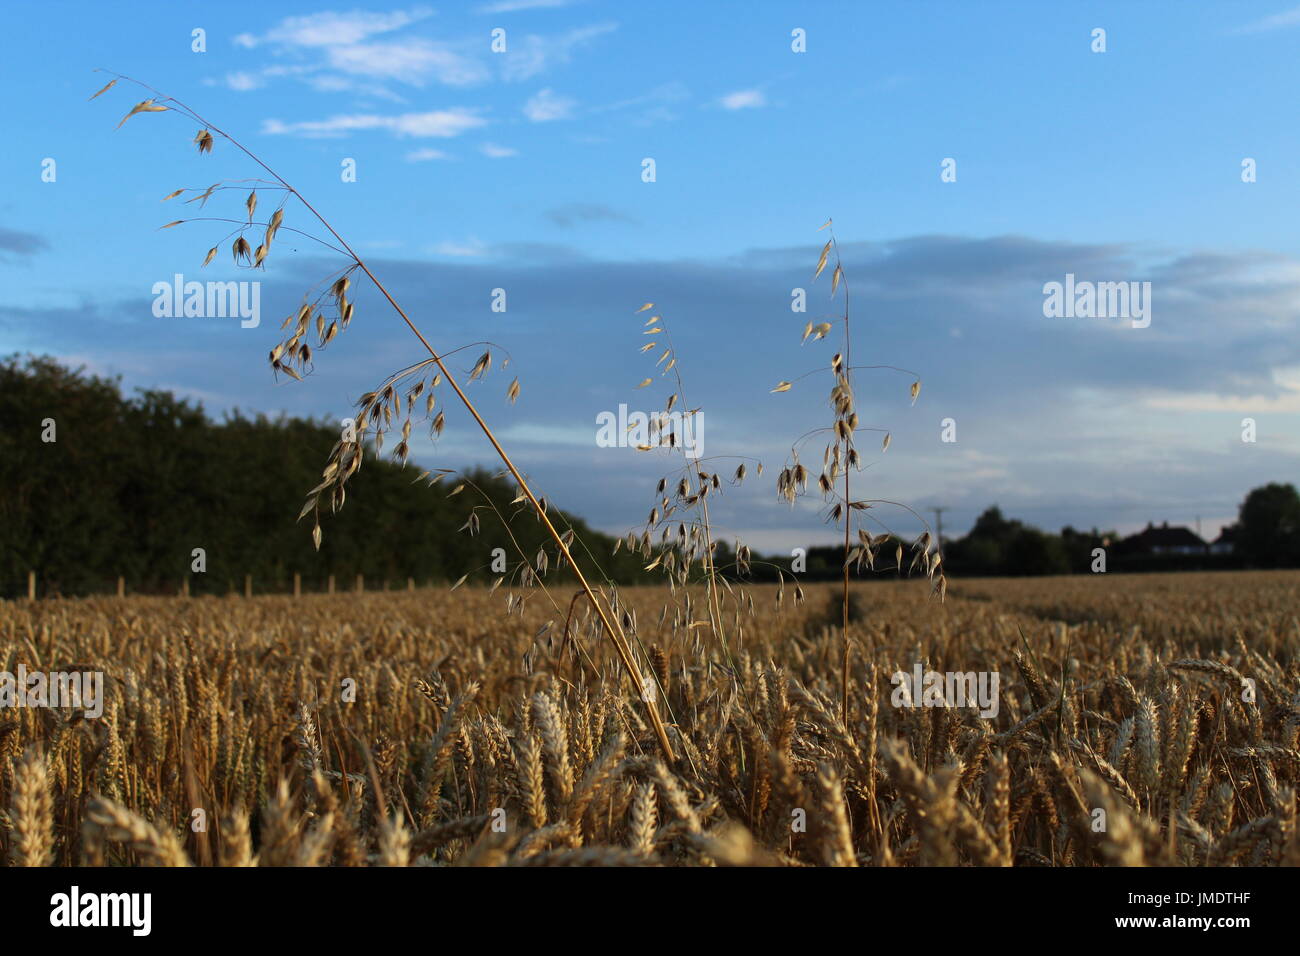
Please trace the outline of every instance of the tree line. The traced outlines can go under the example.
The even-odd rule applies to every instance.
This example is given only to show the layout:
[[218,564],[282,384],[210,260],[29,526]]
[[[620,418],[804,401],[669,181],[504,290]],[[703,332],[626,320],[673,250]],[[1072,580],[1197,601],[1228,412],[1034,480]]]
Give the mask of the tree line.
[[[482,584],[494,580],[494,549],[502,549],[513,573],[549,539],[534,516],[517,510],[514,484],[482,469],[427,485],[414,465],[401,466],[370,454],[348,484],[348,505],[322,520],[324,536],[318,553],[311,542],[311,516],[297,522],[306,492],[314,486],[339,433],[336,423],[233,412],[214,422],[199,405],[157,389],[124,396],[119,382],[66,367],[49,357],[9,357],[0,363],[0,593],[9,598],[26,594],[28,571],[36,571],[40,595],[110,593],[121,576],[131,592],[176,593],[187,579],[191,593],[239,592],[250,574],[256,591],[285,591],[298,573],[305,590],[323,589],[331,575],[342,590],[363,574],[367,588],[453,582],[467,574]],[[626,582],[644,577],[638,556],[613,552],[613,538],[590,530],[579,518],[560,513],[557,527],[571,526],[610,577]],[[477,535],[463,530],[474,508],[480,510]],[[575,544],[584,573],[595,573],[594,562]],[[548,580],[562,576],[551,544]],[[200,548],[205,571],[193,571]],[[450,495],[462,480],[467,488]]]
[[1271,483],[1251,490],[1240,504],[1237,522],[1231,526],[1233,545],[1231,552],[1163,554],[1146,552],[1115,531],[1080,531],[1068,526],[1057,535],[1005,517],[997,506],[986,509],[966,536],[944,543],[945,564],[952,574],[971,576],[1015,576],[1083,573],[1098,571],[1099,548],[1107,571],[1165,571],[1246,568],[1280,568],[1300,566],[1300,493],[1293,484]]
[[[567,576],[537,519],[514,506],[514,482],[480,469],[431,486],[417,479],[421,469],[371,455],[348,484],[349,506],[325,518],[322,547],[314,550],[308,521],[295,520],[339,434],[333,422],[230,412],[216,422],[198,405],[159,389],[123,396],[119,382],[69,368],[48,357],[10,357],[0,362],[0,596],[21,597],[34,570],[41,595],[109,593],[120,576],[132,592],[175,593],[186,581],[191,594],[240,591],[248,574],[259,592],[288,590],[297,574],[306,590],[323,590],[330,576],[345,589],[361,574],[368,588],[454,582],[465,575],[479,584],[496,580],[504,553],[510,575],[545,547],[550,554],[548,578]],[[1098,547],[1105,551],[1108,571],[1300,566],[1300,494],[1292,484],[1273,483],[1250,491],[1240,507],[1233,555],[1126,555],[1117,532],[1066,528],[1054,535],[987,508],[965,536],[943,541],[944,565],[951,576],[1084,574],[1094,569]],[[789,555],[752,556],[748,573],[740,575],[732,550],[718,541],[714,562],[723,574],[755,580],[832,580],[843,575],[843,553],[836,547],[808,547],[797,568]],[[578,533],[574,548],[585,573],[623,584],[657,580],[638,555],[613,548],[615,538],[592,530],[580,518],[560,512],[558,524]],[[853,570],[854,577],[896,577],[894,540],[881,546],[877,571]],[[476,535],[464,530],[474,510],[479,512]],[[912,556],[904,541],[904,571]],[[201,548],[203,571],[194,571]]]
[[[1114,530],[1078,530],[1068,525],[1055,534],[1005,516],[997,505],[985,509],[965,536],[943,540],[943,564],[950,577],[1063,575],[1089,573],[1099,570],[1125,572],[1211,570],[1300,567],[1300,494],[1294,484],[1275,482],[1252,489],[1240,504],[1237,521],[1231,527],[1233,547],[1231,553],[1160,554],[1145,552]],[[833,580],[843,575],[842,548],[824,546],[807,549],[805,580]],[[894,560],[884,560],[876,576],[898,574]],[[889,541],[880,550],[886,559],[891,557],[896,541]],[[906,556],[903,562],[905,572],[910,560]],[[1099,566],[1099,552],[1105,566]]]

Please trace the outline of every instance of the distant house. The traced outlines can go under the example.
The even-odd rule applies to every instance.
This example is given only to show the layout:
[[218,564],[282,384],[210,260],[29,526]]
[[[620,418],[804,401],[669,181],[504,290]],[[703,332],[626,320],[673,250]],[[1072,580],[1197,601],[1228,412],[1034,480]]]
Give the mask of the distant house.
[[1211,553],[1218,554],[1229,554],[1233,553],[1238,529],[1236,525],[1230,525],[1224,527],[1217,538],[1209,545]]
[[1144,531],[1125,539],[1121,543],[1123,552],[1131,554],[1170,554],[1201,555],[1206,553],[1208,549],[1207,543],[1191,530],[1183,526],[1170,527],[1166,522],[1157,527],[1150,523]]

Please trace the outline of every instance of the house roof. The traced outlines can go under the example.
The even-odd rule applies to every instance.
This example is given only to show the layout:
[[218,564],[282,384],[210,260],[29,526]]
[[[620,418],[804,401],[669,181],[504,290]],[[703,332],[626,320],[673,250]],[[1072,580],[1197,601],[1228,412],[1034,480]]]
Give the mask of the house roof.
[[1222,543],[1227,544],[1234,543],[1238,529],[1234,526],[1225,526],[1213,543],[1218,544]]

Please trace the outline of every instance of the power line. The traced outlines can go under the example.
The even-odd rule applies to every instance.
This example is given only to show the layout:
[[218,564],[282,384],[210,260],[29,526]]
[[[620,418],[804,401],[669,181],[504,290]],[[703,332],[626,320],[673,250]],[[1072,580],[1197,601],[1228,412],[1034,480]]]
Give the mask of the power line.
[[942,557],[942,544],[943,540],[942,531],[942,513],[946,510],[950,509],[946,506],[933,506],[928,509],[934,512],[935,516],[937,547],[938,552]]

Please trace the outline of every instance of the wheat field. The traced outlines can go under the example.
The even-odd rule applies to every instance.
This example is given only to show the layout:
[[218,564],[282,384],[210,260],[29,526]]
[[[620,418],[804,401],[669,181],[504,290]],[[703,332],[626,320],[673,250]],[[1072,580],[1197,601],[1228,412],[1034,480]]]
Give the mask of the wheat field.
[[[940,604],[920,580],[860,585],[852,593],[849,722],[839,717],[840,599],[836,585],[739,590],[731,649],[718,648],[655,588],[621,591],[616,611],[653,666],[676,761],[664,762],[640,700],[593,620],[559,614],[538,595],[470,589],[255,598],[109,598],[0,604],[0,671],[102,669],[109,691],[98,720],[55,708],[0,708],[0,854],[9,865],[653,865],[898,866],[1295,865],[1300,859],[1296,828],[1300,717],[1300,573],[1252,572],[1228,574],[957,581]],[[896,707],[890,675],[919,663],[937,671],[996,671],[1001,682],[997,715],[983,716],[973,707]]]

